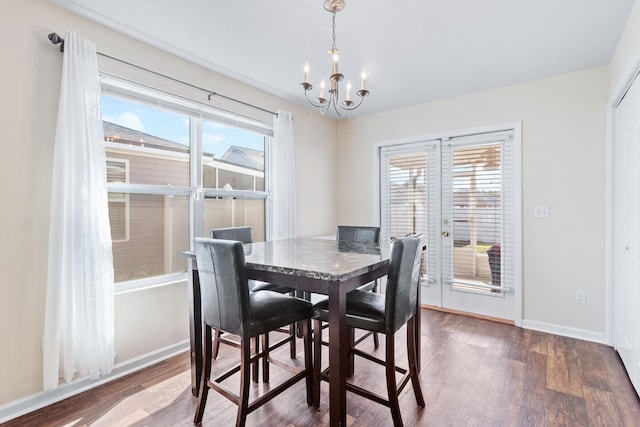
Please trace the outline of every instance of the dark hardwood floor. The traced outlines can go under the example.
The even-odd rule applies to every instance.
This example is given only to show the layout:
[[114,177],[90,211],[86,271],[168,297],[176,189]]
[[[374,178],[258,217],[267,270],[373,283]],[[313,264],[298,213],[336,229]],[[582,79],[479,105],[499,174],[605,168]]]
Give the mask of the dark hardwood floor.
[[[407,426],[640,426],[640,402],[615,351],[604,345],[527,330],[485,320],[423,309],[422,326],[422,366],[421,379],[426,405],[424,409],[417,408],[411,387],[406,388],[400,398],[403,420]],[[186,353],[144,370],[8,422],[6,426],[191,426],[196,402],[190,392],[189,361]],[[315,411],[306,405],[304,382],[302,382],[248,416],[247,426],[277,427],[328,426],[328,386],[323,382],[321,410]],[[348,393],[348,423],[350,427],[391,426],[391,416],[388,408]],[[236,406],[211,390],[202,426],[222,427],[235,425]],[[383,368],[358,358],[353,382],[385,392]],[[236,349],[223,345],[218,368],[232,364],[238,355]],[[398,360],[404,363],[404,330],[397,337]],[[279,379],[280,369],[272,365],[272,385]],[[374,352],[371,338],[360,345]],[[253,384],[256,393],[269,385]],[[288,348],[284,348],[281,358],[287,358]]]

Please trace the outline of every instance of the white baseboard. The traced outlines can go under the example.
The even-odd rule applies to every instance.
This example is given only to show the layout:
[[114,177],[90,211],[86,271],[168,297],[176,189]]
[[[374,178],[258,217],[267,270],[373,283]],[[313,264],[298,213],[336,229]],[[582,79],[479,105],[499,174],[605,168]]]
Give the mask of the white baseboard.
[[522,319],[522,328],[529,329],[549,333],[562,336],[584,340],[604,344],[606,344],[605,334],[588,330],[573,328],[565,326],[530,320],[526,320]]
[[4,405],[0,406],[0,424],[62,400],[142,369],[189,350],[189,341],[187,340],[175,344],[138,357],[116,365],[113,370],[108,376],[95,380],[83,379],[70,383],[61,385],[54,390],[40,392]]

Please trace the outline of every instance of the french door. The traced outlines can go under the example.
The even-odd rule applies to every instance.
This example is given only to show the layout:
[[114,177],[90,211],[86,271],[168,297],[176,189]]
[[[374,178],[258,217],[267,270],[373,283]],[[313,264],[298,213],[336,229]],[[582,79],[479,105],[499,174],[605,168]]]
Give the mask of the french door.
[[422,270],[422,303],[451,310],[467,312],[513,321],[515,315],[516,257],[516,232],[519,222],[516,216],[517,198],[515,172],[513,131],[502,131],[381,147],[380,152],[381,227],[383,240],[403,236],[410,233],[422,233],[425,237]]

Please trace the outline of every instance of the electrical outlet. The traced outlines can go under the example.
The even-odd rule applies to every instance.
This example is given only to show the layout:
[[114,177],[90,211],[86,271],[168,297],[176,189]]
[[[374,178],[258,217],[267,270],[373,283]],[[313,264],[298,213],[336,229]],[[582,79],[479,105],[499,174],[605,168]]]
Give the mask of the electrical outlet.
[[585,291],[576,291],[575,294],[575,303],[578,304],[586,304],[586,295]]

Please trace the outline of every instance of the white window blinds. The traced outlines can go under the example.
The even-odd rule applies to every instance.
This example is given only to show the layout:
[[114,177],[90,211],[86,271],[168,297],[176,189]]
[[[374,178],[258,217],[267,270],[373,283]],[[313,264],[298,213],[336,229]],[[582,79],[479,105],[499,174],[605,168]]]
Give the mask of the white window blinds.
[[513,138],[512,132],[496,132],[489,134],[451,138],[443,143],[442,154],[442,205],[443,227],[447,227],[451,238],[443,242],[443,277],[445,281],[459,290],[500,292],[500,288],[514,281],[514,250],[515,238],[514,231]]
[[437,257],[426,257],[437,242],[439,230],[439,216],[437,211],[438,201],[440,195],[438,175],[439,169],[438,141],[428,141],[422,143],[400,146],[383,147],[380,152],[381,168],[381,242],[389,242],[391,238],[402,237],[412,233],[424,234],[426,249],[423,253],[422,274],[423,285],[430,283],[429,274],[437,271]]
[[515,174],[513,132],[505,131],[400,145],[380,147],[381,241],[414,233],[421,233],[425,236],[426,248],[423,261],[423,285],[442,283],[474,292],[500,293],[503,287],[513,286],[515,276],[516,208],[517,204]]

